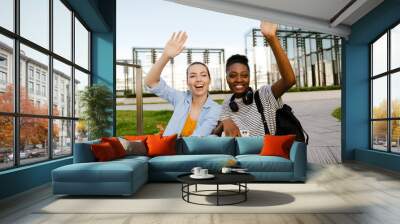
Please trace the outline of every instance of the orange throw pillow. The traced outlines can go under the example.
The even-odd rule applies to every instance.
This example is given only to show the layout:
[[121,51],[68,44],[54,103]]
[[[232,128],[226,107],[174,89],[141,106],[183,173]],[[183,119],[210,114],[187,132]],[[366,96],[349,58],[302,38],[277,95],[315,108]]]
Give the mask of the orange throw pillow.
[[146,140],[148,148],[148,156],[155,157],[155,156],[168,155],[176,155],[176,142],[177,134],[169,136],[153,135],[149,135]]
[[124,139],[131,141],[135,141],[139,140],[145,143],[147,138],[148,138],[148,135],[143,135],[139,136],[123,136]]
[[93,144],[91,145],[91,149],[97,161],[101,161],[99,162],[105,161],[109,161],[117,158],[117,155],[116,157],[115,152],[110,143],[106,142],[103,142],[99,144]]
[[125,157],[126,155],[126,151],[123,146],[120,142],[118,138],[114,137],[103,137],[101,140],[101,142],[106,142],[110,143],[114,151],[117,158]]
[[265,156],[278,156],[283,157],[287,159],[290,159],[290,149],[296,137],[295,135],[285,135],[281,136],[265,135],[264,137],[264,141],[262,151],[261,149],[260,155]]

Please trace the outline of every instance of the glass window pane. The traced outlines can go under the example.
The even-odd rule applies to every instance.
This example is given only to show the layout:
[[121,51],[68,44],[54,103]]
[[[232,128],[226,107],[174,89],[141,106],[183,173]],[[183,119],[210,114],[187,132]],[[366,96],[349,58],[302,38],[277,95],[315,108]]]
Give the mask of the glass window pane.
[[372,54],[372,59],[373,75],[381,74],[382,73],[387,71],[387,34],[385,34],[375,42],[372,46],[373,50]]
[[385,151],[387,151],[387,121],[373,121],[372,124],[372,129],[373,135],[372,133],[373,145],[373,149]]
[[77,120],[79,121],[75,121],[75,143],[84,142],[88,140],[88,130],[86,122],[83,120]]
[[391,30],[391,69],[394,69],[400,67],[400,24]]
[[13,43],[12,39],[10,39],[0,34],[0,112],[14,112],[14,87],[13,58]]
[[70,120],[53,120],[53,157],[59,157],[69,155],[73,154],[72,153],[72,121]]
[[13,117],[9,116],[0,116],[0,166],[0,170],[3,169],[7,168],[12,167],[14,163],[13,144],[13,128],[14,130],[13,121]]
[[48,113],[49,100],[48,93],[48,56],[21,44],[20,74],[20,105],[21,113],[30,114],[34,114],[47,115]]
[[54,59],[53,62],[53,92],[52,90],[53,98],[53,115],[65,117],[72,117],[72,83],[71,66],[65,64],[59,61]]
[[373,109],[373,113],[372,118],[376,119],[377,118],[386,118],[388,117],[387,112],[387,77],[385,76],[373,80],[372,93],[372,97],[373,97],[372,101]]
[[400,118],[400,76],[400,72],[398,72],[394,74],[391,74],[391,116],[394,117]]
[[83,90],[89,85],[89,75],[80,71],[80,70],[75,69],[75,95],[74,93],[75,99],[75,117],[80,117],[81,113],[80,100],[80,95]]
[[22,36],[42,46],[43,47],[48,48],[49,42],[49,0],[34,0],[36,1],[28,0],[20,0],[20,31]]
[[53,25],[53,39],[54,37],[53,43],[54,43],[53,47],[53,51],[58,54],[70,60],[71,60],[71,53],[72,23],[71,25],[72,12],[59,0],[53,0],[53,18],[54,16]]
[[42,118],[21,117],[20,120],[20,163],[25,164],[32,163],[48,159],[49,158],[48,149],[48,119]]
[[400,120],[395,120],[391,121],[391,151],[394,152],[400,153]]
[[13,0],[1,0],[0,3],[0,26],[9,30],[12,31],[14,30],[13,26],[14,22],[13,24],[14,11]]
[[79,20],[75,18],[75,63],[83,67],[84,68],[89,69],[89,33]]

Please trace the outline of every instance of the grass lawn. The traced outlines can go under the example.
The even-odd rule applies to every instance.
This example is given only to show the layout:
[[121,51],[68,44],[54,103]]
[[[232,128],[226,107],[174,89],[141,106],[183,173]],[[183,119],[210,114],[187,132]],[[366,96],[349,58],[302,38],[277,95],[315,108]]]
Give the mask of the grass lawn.
[[[157,127],[158,124],[162,124],[164,128],[165,128],[169,120],[172,115],[172,111],[164,110],[158,111],[144,111],[144,134],[152,134],[160,132]],[[136,135],[136,111],[118,110],[117,113],[117,128],[116,132],[117,136],[128,135]]]
[[339,108],[334,109],[331,114],[331,115],[340,121],[341,121],[341,107],[337,107]]
[[215,101],[215,102],[221,105],[222,105],[222,104],[224,100],[222,99],[213,100]]

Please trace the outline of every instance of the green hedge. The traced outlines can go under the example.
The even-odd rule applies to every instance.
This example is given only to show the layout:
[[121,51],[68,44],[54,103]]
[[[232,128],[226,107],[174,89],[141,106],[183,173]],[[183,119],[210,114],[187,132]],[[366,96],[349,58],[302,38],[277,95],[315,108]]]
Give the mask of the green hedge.
[[337,107],[339,108],[334,109],[331,114],[331,115],[340,121],[341,121],[341,107]]

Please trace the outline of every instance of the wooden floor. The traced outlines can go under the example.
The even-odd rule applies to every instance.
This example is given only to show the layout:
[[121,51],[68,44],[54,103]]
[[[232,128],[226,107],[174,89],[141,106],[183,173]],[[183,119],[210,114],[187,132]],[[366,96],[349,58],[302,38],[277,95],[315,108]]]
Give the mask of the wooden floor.
[[136,223],[141,224],[154,223],[169,223],[173,224],[184,223],[196,223],[203,224],[210,223],[214,224],[225,223],[233,224],[240,223],[321,223],[363,223],[396,224],[400,223],[400,174],[390,172],[356,163],[349,164],[340,164],[322,165],[310,164],[309,178],[308,182],[316,183],[321,185],[350,203],[360,203],[365,204],[361,213],[351,214],[241,214],[129,214],[35,214],[34,211],[38,208],[54,200],[49,185],[40,187],[29,192],[27,192],[0,202],[0,223],[27,223],[31,224],[68,223],[94,223],[121,224]]
[[250,224],[261,223],[303,223],[307,224],[318,223],[363,223],[396,224],[400,223],[400,175],[382,170],[355,163],[341,164],[322,165],[310,164],[309,178],[308,182],[316,183],[321,185],[338,195],[346,201],[352,202],[362,202],[367,205],[362,209],[361,213],[351,214],[150,214],[37,214],[33,213],[38,208],[55,199],[51,193],[49,186],[43,186],[31,191],[0,202],[0,223],[27,223],[31,224],[68,223],[83,223],[87,224],[91,223],[124,224],[133,223],[137,224],[160,223],[164,224],[193,223],[205,224],[210,223],[214,224],[225,223],[233,224],[242,223]]

